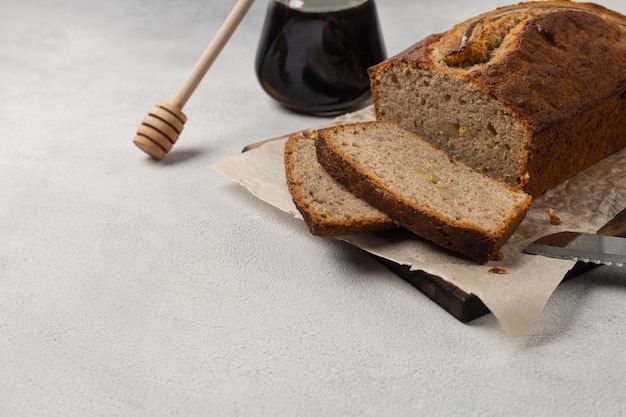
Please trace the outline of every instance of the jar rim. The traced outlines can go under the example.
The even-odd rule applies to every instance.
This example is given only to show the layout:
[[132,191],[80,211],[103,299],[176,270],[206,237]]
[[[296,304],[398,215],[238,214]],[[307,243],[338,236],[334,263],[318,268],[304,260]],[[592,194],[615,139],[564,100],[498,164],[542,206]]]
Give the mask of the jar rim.
[[357,7],[367,2],[369,0],[274,0],[292,9],[295,9],[304,12],[329,12],[343,10]]

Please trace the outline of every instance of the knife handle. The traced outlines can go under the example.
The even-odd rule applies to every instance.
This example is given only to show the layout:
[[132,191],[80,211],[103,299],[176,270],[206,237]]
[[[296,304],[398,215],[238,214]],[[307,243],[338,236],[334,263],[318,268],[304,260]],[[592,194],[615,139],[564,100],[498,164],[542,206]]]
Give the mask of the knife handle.
[[597,232],[597,234],[611,236],[626,237],[626,208],[619,213],[611,220],[601,228]]

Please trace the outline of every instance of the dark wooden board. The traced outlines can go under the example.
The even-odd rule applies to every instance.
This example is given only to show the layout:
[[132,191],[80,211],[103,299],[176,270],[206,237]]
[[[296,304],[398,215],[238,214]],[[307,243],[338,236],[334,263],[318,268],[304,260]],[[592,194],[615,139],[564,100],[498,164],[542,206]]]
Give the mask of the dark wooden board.
[[421,271],[411,271],[409,266],[398,264],[383,258],[375,257],[384,265],[393,272],[408,282],[457,319],[463,322],[468,322],[489,313],[489,310],[477,296],[465,292],[454,285],[437,276]]

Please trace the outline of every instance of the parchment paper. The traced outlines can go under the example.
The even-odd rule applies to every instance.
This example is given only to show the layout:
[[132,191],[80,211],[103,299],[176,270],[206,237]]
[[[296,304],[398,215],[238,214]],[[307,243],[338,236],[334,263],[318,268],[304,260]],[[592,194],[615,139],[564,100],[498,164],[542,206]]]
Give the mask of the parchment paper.
[[[339,238],[364,250],[397,263],[438,276],[465,291],[478,296],[494,315],[504,330],[513,336],[519,337],[529,329],[568,270],[572,268],[575,262],[524,254],[520,251],[537,237],[558,231],[571,230],[594,233],[621,210],[626,207],[626,147],[534,200],[524,221],[503,249],[504,261],[493,261],[486,265],[479,265],[441,250],[434,245],[417,237],[371,233],[351,235]],[[212,166],[214,170],[236,181],[258,198],[298,218],[302,218],[293,203],[285,182],[283,158],[284,139],[271,141],[245,153],[231,157]],[[338,124],[375,119],[371,106],[360,111],[339,117],[329,124]],[[551,208],[561,220],[561,225],[551,225],[548,215]],[[495,266],[506,269],[504,275],[488,271]]]

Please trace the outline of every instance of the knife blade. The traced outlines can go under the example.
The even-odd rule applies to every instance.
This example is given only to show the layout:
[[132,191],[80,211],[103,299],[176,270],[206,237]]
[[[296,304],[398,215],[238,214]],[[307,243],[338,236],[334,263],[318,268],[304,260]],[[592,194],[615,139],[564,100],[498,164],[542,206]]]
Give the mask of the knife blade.
[[542,237],[533,242],[522,251],[526,253],[562,259],[569,259],[577,261],[618,266],[622,267],[626,266],[626,209],[624,209],[595,234],[583,233],[568,231],[555,233]]

